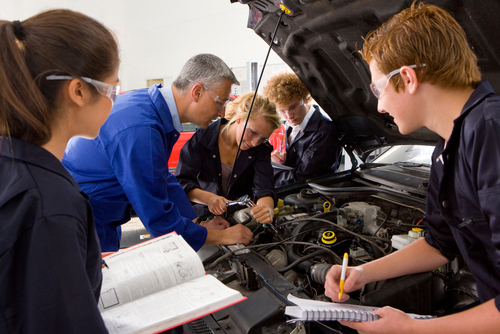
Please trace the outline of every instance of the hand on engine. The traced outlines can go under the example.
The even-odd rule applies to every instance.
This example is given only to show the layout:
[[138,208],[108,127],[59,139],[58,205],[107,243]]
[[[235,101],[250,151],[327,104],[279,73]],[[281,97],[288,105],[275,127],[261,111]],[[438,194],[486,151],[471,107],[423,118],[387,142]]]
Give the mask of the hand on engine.
[[214,218],[207,222],[202,225],[206,227],[207,228],[219,230],[223,230],[227,228],[229,228],[230,224],[226,220],[219,216],[215,216]]

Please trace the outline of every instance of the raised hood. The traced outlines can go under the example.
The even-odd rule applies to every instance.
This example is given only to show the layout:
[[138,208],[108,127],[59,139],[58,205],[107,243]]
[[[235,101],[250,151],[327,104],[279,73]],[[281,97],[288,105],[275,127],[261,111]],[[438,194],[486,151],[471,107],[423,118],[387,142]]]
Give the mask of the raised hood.
[[[404,0],[232,0],[249,6],[248,26],[269,45],[281,12],[280,5],[283,5],[292,12],[284,14],[278,28],[273,50],[287,63],[305,84],[316,101],[332,118],[341,132],[343,143],[359,154],[384,146],[402,144],[425,144],[434,145],[439,138],[425,127],[409,135],[401,135],[391,117],[377,112],[377,100],[371,92],[369,86],[371,79],[368,65],[357,51],[362,47],[364,35],[378,27],[393,15],[410,6],[412,1]],[[500,13],[500,0],[441,0],[425,2],[435,4],[451,12],[467,33],[468,39],[478,58],[483,78],[490,81],[497,93],[500,92],[500,21],[497,17]]]

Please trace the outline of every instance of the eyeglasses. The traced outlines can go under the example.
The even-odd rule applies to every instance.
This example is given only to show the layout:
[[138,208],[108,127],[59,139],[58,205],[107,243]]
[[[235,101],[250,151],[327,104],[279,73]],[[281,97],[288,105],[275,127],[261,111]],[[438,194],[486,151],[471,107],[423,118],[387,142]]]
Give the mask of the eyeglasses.
[[221,100],[219,96],[215,96],[212,94],[210,88],[205,85],[199,82],[191,81],[193,80],[188,80],[189,82],[197,84],[201,84],[204,89],[209,92],[209,93],[214,100],[215,103],[218,109],[222,109],[223,108],[228,104],[229,100],[230,99],[225,99]]
[[[400,73],[401,69],[402,68],[400,68],[391,72],[377,81],[370,84],[370,87],[373,93],[377,99],[380,99],[380,95],[382,91],[386,88],[389,81],[393,76]],[[417,65],[410,65],[409,67],[414,69],[417,68]],[[426,65],[425,63],[421,65],[421,67],[425,67]],[[385,79],[385,83],[384,85],[384,81]]]
[[[96,80],[85,77],[79,78],[94,86],[101,95],[109,97],[112,101],[114,103],[118,97],[120,92],[120,86],[116,86]],[[71,76],[50,75],[46,77],[46,80],[72,80],[77,78]]]
[[258,138],[258,143],[261,144],[265,143],[269,141],[269,138],[263,137],[260,136],[260,134],[248,126],[248,123],[245,130],[246,135],[253,139],[254,138]]
[[280,110],[278,111],[284,114],[290,114],[288,113],[292,112],[296,111],[296,109],[303,106],[304,105],[304,101],[302,100],[287,108],[289,109],[284,110]]

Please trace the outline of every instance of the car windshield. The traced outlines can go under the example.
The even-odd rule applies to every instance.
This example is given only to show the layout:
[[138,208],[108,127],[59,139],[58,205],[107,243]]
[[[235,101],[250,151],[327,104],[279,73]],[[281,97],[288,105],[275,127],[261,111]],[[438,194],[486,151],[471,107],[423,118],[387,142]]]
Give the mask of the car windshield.
[[399,145],[390,148],[383,153],[376,157],[372,162],[375,163],[384,163],[409,162],[417,164],[421,164],[430,165],[434,146],[416,145]]

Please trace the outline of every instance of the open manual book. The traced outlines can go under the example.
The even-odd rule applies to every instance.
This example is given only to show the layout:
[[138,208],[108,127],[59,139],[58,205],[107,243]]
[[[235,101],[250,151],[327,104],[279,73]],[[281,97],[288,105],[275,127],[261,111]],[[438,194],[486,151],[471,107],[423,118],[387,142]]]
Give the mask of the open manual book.
[[103,280],[99,305],[99,309],[109,333],[152,333],[165,330],[204,316],[246,299],[237,291],[227,287],[213,276],[205,274],[202,262],[195,251],[187,244],[183,238],[174,232],[145,242],[111,255],[105,258],[107,267],[103,268]]
[[[285,309],[285,314],[297,318],[292,321],[308,321],[312,320],[319,321],[335,321],[339,320],[358,321],[373,321],[379,319],[380,317],[372,312],[379,307],[374,307],[332,302],[326,302],[304,299],[289,294],[287,299],[298,306],[287,306]],[[408,314],[410,317],[418,319],[424,319],[435,318],[432,316],[421,315],[413,314]]]

